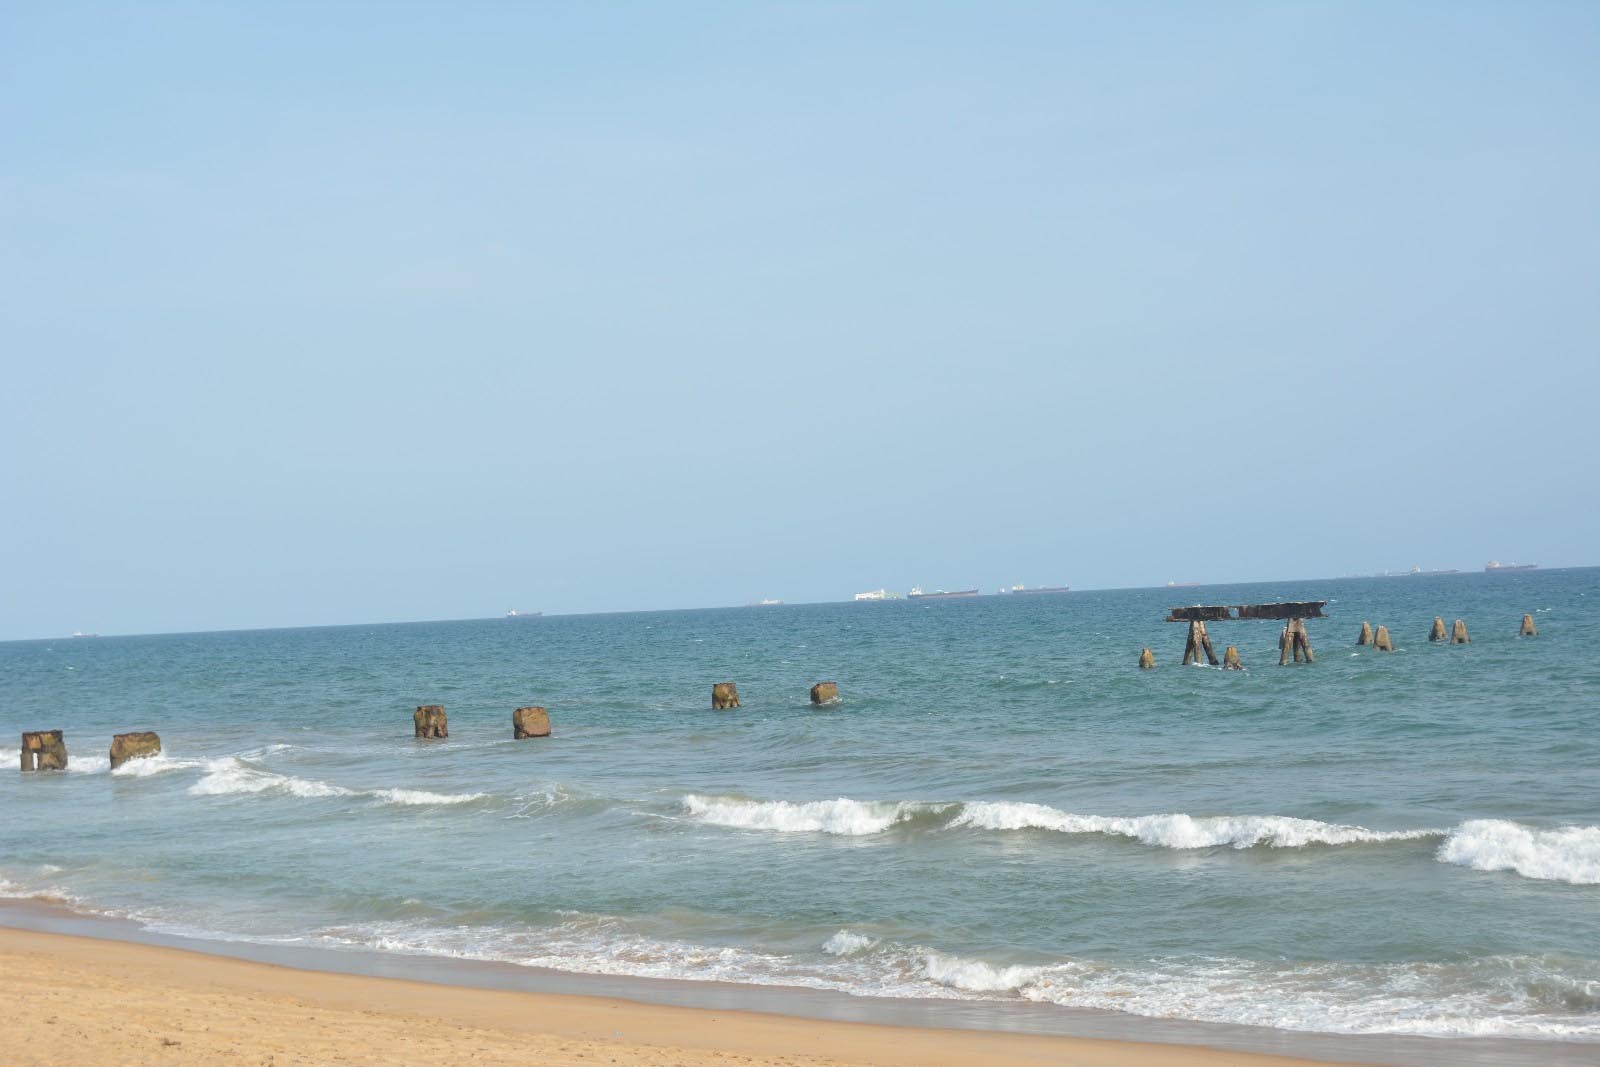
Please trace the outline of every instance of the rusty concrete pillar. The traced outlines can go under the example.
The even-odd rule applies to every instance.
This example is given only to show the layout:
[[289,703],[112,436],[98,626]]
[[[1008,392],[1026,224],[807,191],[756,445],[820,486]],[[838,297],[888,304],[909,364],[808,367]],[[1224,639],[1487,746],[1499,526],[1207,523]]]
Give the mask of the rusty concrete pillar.
[[1390,634],[1385,625],[1379,625],[1376,629],[1372,645],[1375,650],[1386,652],[1392,652],[1392,644]]
[[1537,631],[1532,614],[1525,614],[1523,615],[1519,636],[1537,636]]
[[720,682],[714,684],[712,692],[712,710],[723,710],[741,707],[736,684],[732,682]]
[[1463,620],[1458,618],[1454,622],[1450,641],[1454,644],[1465,644],[1470,642],[1466,625]]
[[1367,646],[1371,644],[1373,636],[1373,632],[1369,622],[1363,620],[1358,637],[1357,646]]
[[1447,637],[1446,627],[1441,617],[1436,616],[1433,622],[1429,637],[1430,642],[1436,642],[1445,641]]
[[835,702],[839,699],[837,682],[825,681],[814,684],[811,688],[809,696],[811,704],[820,705]]
[[1242,670],[1242,664],[1238,650],[1235,646],[1227,646],[1224,653],[1222,665],[1224,669],[1231,670]]
[[414,714],[415,737],[421,739],[443,739],[448,737],[448,724],[444,705],[424,705],[418,707]]
[[147,731],[120,734],[114,735],[109,755],[110,765],[113,770],[131,760],[150,757],[161,754],[161,739],[156,733]]
[[1153,669],[1156,665],[1152,650],[1146,647],[1141,650],[1139,658],[1139,667],[1146,670]]
[[68,756],[63,731],[59,730],[26,732],[21,734],[21,748],[20,769],[25,772],[51,770],[66,770],[68,762]]
[[541,738],[551,736],[551,725],[549,716],[545,707],[535,706],[528,706],[515,709],[513,716],[513,739]]

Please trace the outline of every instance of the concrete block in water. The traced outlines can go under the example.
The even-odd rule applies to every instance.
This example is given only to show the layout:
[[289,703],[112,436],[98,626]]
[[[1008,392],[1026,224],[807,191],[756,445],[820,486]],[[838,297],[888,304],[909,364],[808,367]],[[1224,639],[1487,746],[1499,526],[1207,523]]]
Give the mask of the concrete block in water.
[[20,769],[25,772],[48,770],[66,770],[68,760],[63,731],[58,730],[26,732],[21,734],[21,750]]
[[1537,636],[1537,631],[1532,614],[1524,614],[1520,629],[1520,636]]
[[157,733],[147,732],[133,732],[114,735],[109,754],[111,768],[114,769],[131,760],[159,755],[161,751],[161,742]]
[[714,684],[712,692],[712,710],[724,710],[741,707],[736,684],[732,682],[720,682]]
[[1387,652],[1392,652],[1392,644],[1390,634],[1386,626],[1380,624],[1376,629],[1373,639],[1372,646],[1375,650]]
[[1429,637],[1430,642],[1438,642],[1446,640],[1447,636],[1445,625],[1441,617],[1436,616],[1433,622]]
[[1458,619],[1454,621],[1451,637],[1452,644],[1465,644],[1470,642],[1466,625],[1462,619]]
[[810,688],[810,700],[812,704],[819,705],[837,701],[839,698],[837,682],[827,681],[817,683]]
[[515,709],[513,716],[514,739],[540,738],[550,736],[551,732],[550,718],[545,708],[537,706],[528,706]]
[[1235,670],[1242,670],[1242,663],[1240,659],[1239,652],[1235,646],[1227,646],[1224,653],[1222,665],[1224,669]]
[[1141,650],[1139,658],[1139,665],[1140,669],[1153,669],[1156,665],[1152,650],[1146,647]]
[[1371,644],[1373,636],[1373,632],[1369,622],[1363,620],[1358,637],[1357,646],[1366,646]]
[[443,739],[448,737],[448,727],[445,709],[442,705],[424,705],[418,707],[414,714],[415,737],[421,739]]

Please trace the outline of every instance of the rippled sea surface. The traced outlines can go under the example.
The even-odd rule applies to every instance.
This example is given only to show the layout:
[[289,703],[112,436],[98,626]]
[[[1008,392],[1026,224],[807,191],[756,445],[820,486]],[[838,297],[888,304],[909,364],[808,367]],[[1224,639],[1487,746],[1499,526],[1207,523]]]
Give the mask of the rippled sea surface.
[[[585,972],[802,986],[895,997],[1018,1000],[1307,1031],[1600,1040],[1600,623],[1600,572],[1593,569],[1219,587],[30,642],[0,644],[0,895],[55,897],[171,933],[508,961]],[[1238,645],[1246,671],[1178,667],[1184,627],[1161,622],[1171,604],[1255,602],[1327,598],[1329,619],[1308,623],[1316,664],[1278,668],[1274,622],[1213,623],[1216,646]],[[23,775],[16,771],[20,730],[65,729],[70,771]],[[165,754],[108,771],[112,733],[158,729]],[[550,740],[512,741],[513,708],[547,705],[556,728]],[[423,702],[447,706],[450,739],[414,741],[410,713]],[[1361,621],[1389,626],[1397,649],[1387,656],[1354,646]],[[1471,645],[1429,644],[1433,616],[1466,619]],[[710,711],[710,684],[736,680],[744,707]],[[840,702],[811,708],[810,684],[837,680]],[[1517,636],[1523,612],[1535,614],[1539,636]],[[1160,666],[1136,669],[1147,644]]]

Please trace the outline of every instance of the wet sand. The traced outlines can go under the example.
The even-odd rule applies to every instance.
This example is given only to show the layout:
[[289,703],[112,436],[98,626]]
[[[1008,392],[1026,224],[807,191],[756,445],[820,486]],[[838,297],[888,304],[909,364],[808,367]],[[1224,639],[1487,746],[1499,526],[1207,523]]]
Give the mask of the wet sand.
[[0,928],[0,1061],[8,1065],[271,1065],[569,1065],[614,1064],[623,1067],[822,1067],[829,1064],[910,1067],[975,1064],[1158,1067],[1235,1064],[1270,1067],[1314,1061],[1178,1045],[827,1021],[778,1015],[637,1003],[601,997],[505,991],[291,968],[167,947]]

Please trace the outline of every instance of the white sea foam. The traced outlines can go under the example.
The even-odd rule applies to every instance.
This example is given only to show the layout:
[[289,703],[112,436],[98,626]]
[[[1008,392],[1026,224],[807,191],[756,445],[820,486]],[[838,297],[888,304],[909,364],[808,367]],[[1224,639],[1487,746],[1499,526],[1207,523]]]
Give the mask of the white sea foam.
[[191,759],[175,758],[162,752],[155,755],[131,760],[112,770],[111,774],[118,777],[150,777],[172,771],[190,769],[207,766],[208,761]]
[[832,800],[802,802],[749,800],[732,797],[708,797],[689,795],[684,798],[683,806],[691,816],[700,821],[718,826],[786,832],[808,832],[852,836],[861,836],[879,833],[930,808],[925,805],[889,802],[865,802],[842,797]]
[[68,772],[86,774],[95,774],[104,773],[110,770],[109,756],[81,755],[73,755],[69,752],[67,767]]
[[1455,864],[1481,871],[1512,871],[1527,878],[1587,885],[1600,884],[1600,826],[1567,826],[1554,829],[1534,829],[1510,821],[1486,819],[1465,822],[1451,832],[1438,849],[1437,858],[1442,862]]
[[1444,831],[1428,829],[1385,831],[1283,816],[1193,816],[1182,813],[1158,814],[1132,817],[1073,814],[1040,804],[1004,802],[970,802],[951,822],[952,826],[1005,831],[1036,829],[1072,834],[1101,834],[1133,838],[1147,845],[1175,849],[1191,849],[1224,846],[1242,849],[1258,846],[1297,848],[1312,845],[1339,845],[1413,840],[1443,835]]
[[827,939],[822,946],[824,952],[836,956],[848,956],[853,955],[871,947],[876,943],[875,939],[842,928]]
[[381,803],[411,806],[460,804],[482,799],[486,793],[444,794],[422,790],[394,788],[359,790],[321,781],[285,775],[248,766],[238,758],[230,757],[205,763],[206,773],[187,790],[191,795],[202,796],[273,793],[305,798],[351,797],[372,799]]

